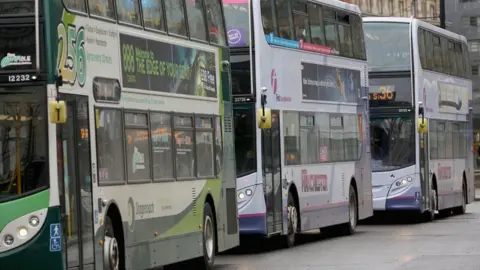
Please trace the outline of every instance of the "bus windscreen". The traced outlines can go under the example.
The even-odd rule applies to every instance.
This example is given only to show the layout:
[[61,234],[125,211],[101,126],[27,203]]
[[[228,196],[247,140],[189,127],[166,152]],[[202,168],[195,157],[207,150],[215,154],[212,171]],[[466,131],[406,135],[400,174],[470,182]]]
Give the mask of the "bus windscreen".
[[370,116],[370,123],[371,148],[372,160],[372,171],[383,171],[400,169],[408,166],[414,164],[415,160],[415,141],[414,120],[413,115],[409,114],[408,115],[388,116]]
[[229,46],[232,47],[240,47],[249,46],[250,42],[248,6],[248,0],[223,0],[223,2],[227,31]]
[[365,39],[369,71],[375,72],[382,71],[408,71],[411,67],[409,28],[409,24],[405,23],[379,22],[369,22],[364,23]]

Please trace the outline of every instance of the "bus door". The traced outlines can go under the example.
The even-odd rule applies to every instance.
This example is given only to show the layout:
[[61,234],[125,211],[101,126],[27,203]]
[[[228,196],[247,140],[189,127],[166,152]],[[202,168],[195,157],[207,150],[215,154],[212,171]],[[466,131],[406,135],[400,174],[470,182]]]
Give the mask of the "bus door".
[[[428,134],[428,129],[422,132],[419,131],[419,135],[420,169],[420,174],[421,190],[423,198],[423,209],[429,209],[430,203],[431,193],[430,195],[431,185],[432,185],[431,180],[433,175],[430,171],[429,166],[429,157]],[[420,194],[415,194],[416,199],[419,199]],[[418,126],[417,129],[418,131]]]
[[57,125],[57,140],[59,175],[59,184],[60,200],[62,215],[63,232],[65,239],[64,243],[66,252],[66,261],[67,269],[94,269],[94,237],[93,225],[91,167],[89,122],[89,113],[88,98],[84,96],[70,95],[61,95],[60,99],[65,100],[67,107],[67,123]]
[[272,121],[272,125],[270,129],[262,129],[262,136],[261,140],[262,144],[262,167],[265,199],[266,205],[267,233],[276,233],[282,231],[282,195],[281,172],[281,162],[280,139],[280,128],[279,119],[280,115],[278,110],[272,110],[271,113]]

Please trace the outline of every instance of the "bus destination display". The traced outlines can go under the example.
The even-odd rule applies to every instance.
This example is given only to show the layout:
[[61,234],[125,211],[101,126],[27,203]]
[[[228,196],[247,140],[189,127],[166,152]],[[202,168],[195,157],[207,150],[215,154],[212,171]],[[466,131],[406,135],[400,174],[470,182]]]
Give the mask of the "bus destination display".
[[394,101],[395,99],[395,86],[393,85],[383,85],[381,86],[370,86],[369,93],[369,100],[388,101]]
[[167,43],[124,34],[120,34],[123,87],[188,95],[208,97],[217,97],[216,70],[215,53]]

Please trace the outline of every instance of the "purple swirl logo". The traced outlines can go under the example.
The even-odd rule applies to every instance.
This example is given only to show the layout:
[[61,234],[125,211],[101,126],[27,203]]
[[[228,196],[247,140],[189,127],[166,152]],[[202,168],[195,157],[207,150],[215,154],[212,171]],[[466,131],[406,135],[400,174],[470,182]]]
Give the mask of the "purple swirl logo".
[[243,45],[243,41],[242,32],[238,29],[234,29],[236,28],[228,30],[227,35],[228,33],[228,40],[230,45]]

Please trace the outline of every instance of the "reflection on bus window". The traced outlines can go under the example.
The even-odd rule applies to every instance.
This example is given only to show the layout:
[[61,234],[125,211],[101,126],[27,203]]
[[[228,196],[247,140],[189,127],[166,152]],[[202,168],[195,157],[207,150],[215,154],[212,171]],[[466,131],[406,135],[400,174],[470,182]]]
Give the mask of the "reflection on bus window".
[[36,102],[45,102],[41,95],[41,90],[32,94],[16,94],[2,95],[2,99],[0,103],[0,145],[1,149],[0,156],[0,201],[7,200],[13,197],[45,186],[48,182],[48,167],[46,163],[46,155],[47,151],[46,144],[46,108]]
[[206,29],[205,24],[203,9],[203,0],[186,0],[187,10],[187,14],[189,29],[190,36],[191,38],[200,40],[207,41]]
[[167,27],[170,34],[174,34],[184,36],[186,36],[186,31],[185,16],[183,2],[182,0],[165,0],[165,5],[167,21]]
[[161,0],[143,0],[141,2],[142,4],[142,8],[144,24],[146,28],[149,28],[162,31],[165,31],[163,11],[162,2]]
[[309,8],[308,13],[309,11],[309,16],[311,35],[311,39],[312,44],[325,45],[325,36],[323,23],[323,19],[321,6],[312,4],[309,4]]
[[[248,1],[244,1],[244,3],[240,3],[236,1],[234,3],[230,3],[233,1],[224,0],[223,6],[224,10],[227,29],[227,33],[230,46],[248,46],[250,43],[250,31],[249,22],[248,5]],[[270,28],[270,31],[265,30],[266,34],[273,32],[273,28],[272,15],[271,9],[270,0],[261,0],[262,17],[262,21],[264,29]],[[269,12],[263,9],[271,10]]]
[[225,30],[222,13],[222,9],[220,3],[221,0],[205,0],[205,4],[206,10],[210,41],[212,43],[225,46],[226,45]]
[[152,133],[151,138],[152,142],[153,154],[153,175],[154,179],[169,179],[173,178],[173,162],[172,141],[171,118],[169,114],[157,113],[151,113],[151,127]]
[[[73,10],[82,12],[86,12],[85,2],[84,1],[72,0],[63,0],[63,2],[65,6],[68,10]],[[2,11],[0,7],[0,12],[4,13]]]
[[88,0],[89,2],[89,10],[91,15],[99,16],[111,19],[114,19],[114,5],[113,0]]
[[276,0],[276,9],[277,17],[278,31],[279,31],[278,35],[282,38],[293,40],[293,33],[291,18],[290,19],[291,13],[288,0]]
[[[409,24],[403,23],[365,23],[364,26],[366,47],[368,48],[367,53],[368,67],[373,71],[393,71],[410,70],[410,60]],[[431,52],[433,58],[433,47]]]
[[137,0],[117,0],[116,5],[117,3],[117,12],[119,21],[120,21],[132,24],[140,25],[140,12],[139,5]]
[[122,115],[120,110],[98,108],[100,109],[96,109],[96,136],[97,148],[98,170],[98,175],[99,183],[124,182],[124,170],[118,168],[124,168],[123,138],[122,123]]
[[[376,117],[372,116],[370,120],[371,149],[372,157],[372,171],[378,171],[393,170],[403,168],[415,163],[415,146],[414,121],[411,115],[407,116],[395,117]],[[410,147],[405,147],[407,145]]]
[[[0,16],[4,16],[29,15],[34,14],[34,1],[2,1],[0,4]],[[83,3],[85,3],[82,1],[77,1]],[[68,1],[72,1],[74,0],[70,0]]]

